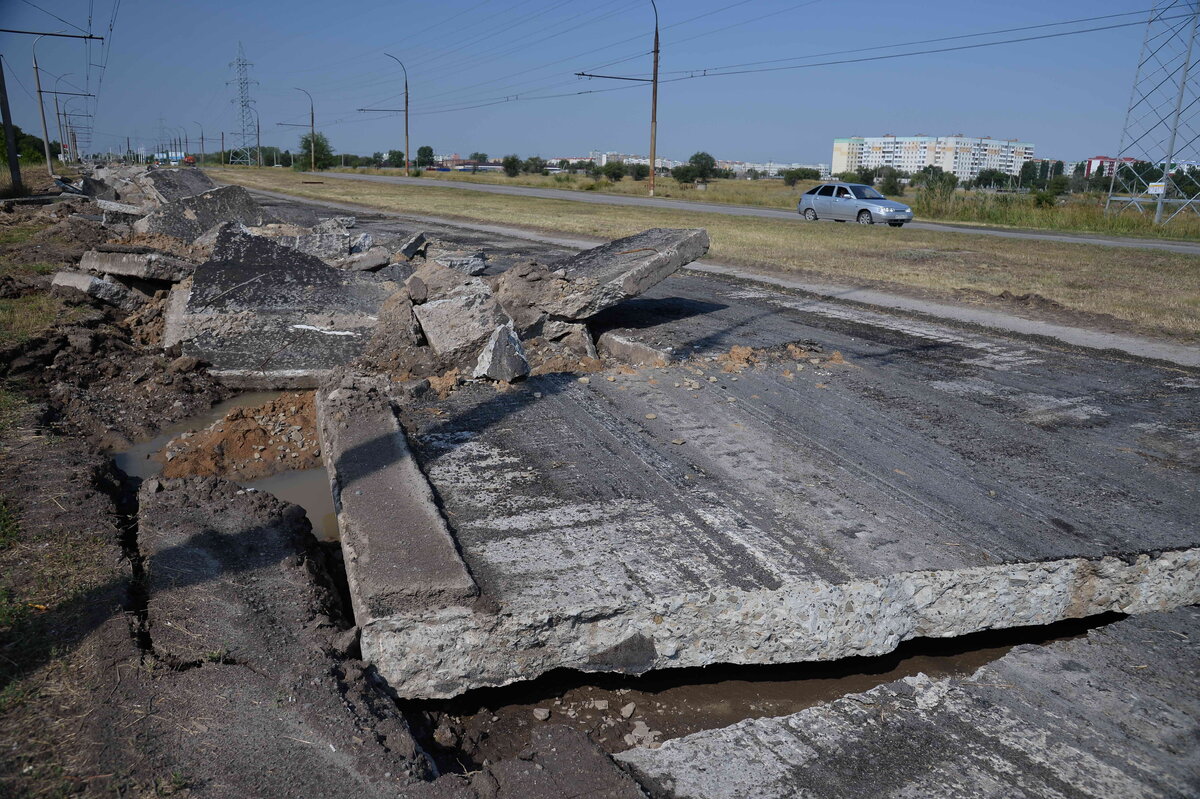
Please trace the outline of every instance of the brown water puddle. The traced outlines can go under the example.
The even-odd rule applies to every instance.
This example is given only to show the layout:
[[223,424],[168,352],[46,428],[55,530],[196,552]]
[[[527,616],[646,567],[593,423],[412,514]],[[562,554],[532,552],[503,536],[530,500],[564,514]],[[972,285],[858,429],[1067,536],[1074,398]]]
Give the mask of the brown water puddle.
[[[337,522],[327,472],[322,467],[312,469],[287,471],[254,481],[238,482],[248,490],[258,490],[268,492],[285,501],[291,502],[304,508],[312,526],[314,535],[321,541],[338,541]],[[128,476],[141,480],[159,476],[163,465],[153,457],[170,441],[182,433],[203,429],[222,418],[234,408],[259,406],[280,396],[284,392],[274,391],[244,393],[215,405],[205,412],[185,419],[163,430],[153,438],[136,444],[128,450],[112,454],[115,466]]]
[[445,767],[468,769],[518,755],[528,744],[532,729],[541,724],[561,723],[586,733],[611,754],[637,746],[658,746],[662,741],[755,718],[783,716],[920,673],[936,678],[966,676],[1005,655],[1017,644],[1043,643],[1075,637],[1114,618],[1100,617],[1041,627],[979,633],[949,640],[921,639],[908,642],[889,655],[821,663],[757,667],[721,666],[698,669],[664,670],[637,677],[560,672],[520,686],[476,692],[440,705],[430,719],[435,728],[427,731],[441,750],[436,754]]

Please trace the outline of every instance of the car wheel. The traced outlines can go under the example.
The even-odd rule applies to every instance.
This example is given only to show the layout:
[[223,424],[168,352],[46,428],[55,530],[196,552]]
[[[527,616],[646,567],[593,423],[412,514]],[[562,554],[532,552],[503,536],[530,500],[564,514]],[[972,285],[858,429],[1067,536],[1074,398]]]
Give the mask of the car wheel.
[[806,220],[811,221],[817,221],[818,217],[814,209],[813,208],[809,208],[804,211],[804,216]]
[[892,222],[888,223],[890,226],[898,228],[903,226],[904,222]]
[[869,211],[863,210],[857,216],[857,220],[859,224],[868,225],[873,225],[874,223],[873,217]]

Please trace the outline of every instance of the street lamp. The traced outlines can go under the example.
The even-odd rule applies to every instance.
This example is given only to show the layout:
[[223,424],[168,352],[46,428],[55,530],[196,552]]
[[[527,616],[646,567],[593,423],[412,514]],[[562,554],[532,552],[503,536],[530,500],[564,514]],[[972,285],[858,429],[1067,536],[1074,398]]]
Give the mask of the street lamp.
[[33,59],[33,68],[35,75],[35,85],[37,93],[39,109],[43,134],[44,153],[46,161],[48,174],[52,179],[54,176],[54,172],[52,168],[48,132],[45,117],[45,113],[40,82],[40,75],[36,53],[36,47],[41,38],[44,38],[45,34],[38,36],[34,41],[32,47]]
[[311,94],[302,88],[294,87],[297,90],[304,92],[308,97],[310,101],[310,171],[315,171],[315,149],[316,145],[315,136],[315,108]]
[[411,177],[410,162],[411,164],[409,138],[409,92],[407,72],[403,63],[396,57],[386,53],[384,54],[396,61],[402,68],[404,75],[404,93],[405,101],[404,105],[405,121],[405,163],[406,177]]

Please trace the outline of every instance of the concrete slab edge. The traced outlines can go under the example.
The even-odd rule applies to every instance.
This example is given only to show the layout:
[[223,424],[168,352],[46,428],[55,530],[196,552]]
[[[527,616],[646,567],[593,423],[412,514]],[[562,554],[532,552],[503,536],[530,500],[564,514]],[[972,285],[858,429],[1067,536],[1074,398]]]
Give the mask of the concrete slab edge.
[[369,621],[362,629],[362,651],[403,698],[449,698],[472,688],[501,686],[535,677],[556,668],[638,674],[654,669],[704,666],[718,663],[763,664],[831,660],[888,653],[903,641],[918,637],[954,637],[983,630],[1046,624],[1110,612],[1133,614],[1164,610],[1200,602],[1200,547],[1155,553],[903,573],[835,584],[816,580],[786,585],[776,590],[716,590],[634,601],[623,607],[503,607],[499,613],[486,613],[464,607],[423,608]]
[[408,446],[407,438],[385,391],[373,385],[359,386],[350,378],[317,391],[315,406],[322,453],[329,476],[356,622],[361,626],[400,611],[420,615],[442,609],[468,606],[480,594],[429,484]]

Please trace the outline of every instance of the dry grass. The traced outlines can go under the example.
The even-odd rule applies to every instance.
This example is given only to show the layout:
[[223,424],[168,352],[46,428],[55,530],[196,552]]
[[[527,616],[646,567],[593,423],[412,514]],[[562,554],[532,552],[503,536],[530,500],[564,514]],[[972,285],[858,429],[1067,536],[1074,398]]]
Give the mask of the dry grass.
[[64,305],[60,299],[43,293],[35,293],[12,299],[0,299],[0,347],[22,342],[48,329],[64,310]]
[[1124,249],[1080,244],[1004,239],[991,236],[865,226],[720,216],[709,213],[597,205],[422,186],[331,180],[322,184],[301,183],[313,177],[279,170],[241,170],[213,171],[220,180],[316,199],[356,203],[386,210],[517,226],[535,230],[608,238],[626,236],[652,226],[707,228],[712,241],[711,258],[727,263],[807,274],[856,283],[877,281],[958,298],[981,294],[1038,294],[1074,311],[1110,315],[1145,333],[1191,338],[1200,333],[1200,258],[1170,252]]

